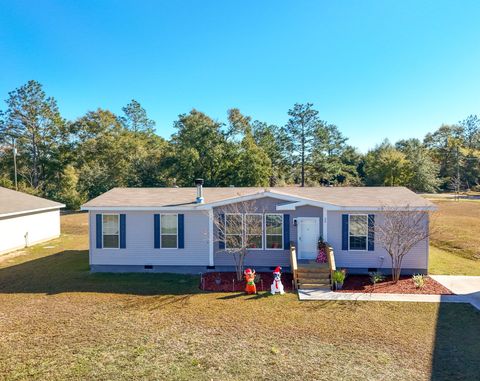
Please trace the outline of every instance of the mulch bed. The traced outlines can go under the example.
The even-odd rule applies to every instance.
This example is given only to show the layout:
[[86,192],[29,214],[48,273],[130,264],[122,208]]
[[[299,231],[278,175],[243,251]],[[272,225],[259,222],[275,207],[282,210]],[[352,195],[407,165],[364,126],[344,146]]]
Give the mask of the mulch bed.
[[369,276],[363,275],[349,275],[345,280],[342,291],[341,289],[336,292],[351,293],[381,293],[404,294],[424,294],[447,295],[453,294],[450,290],[445,287],[431,278],[427,276],[425,280],[425,284],[423,288],[417,289],[414,284],[411,276],[402,276],[396,284],[391,281],[391,277],[387,277],[384,281],[380,282],[373,286],[370,281]]
[[[237,292],[245,290],[246,282],[243,280],[239,282],[236,279],[236,272],[211,272],[202,274],[202,278],[199,287],[205,291],[228,292]],[[268,272],[260,272],[256,274],[260,277],[261,281],[256,282],[257,292],[264,291],[270,291],[270,288],[273,281],[273,274]],[[285,292],[292,291],[292,275],[288,273],[283,273],[281,279]],[[217,284],[216,279],[220,279],[220,284]]]

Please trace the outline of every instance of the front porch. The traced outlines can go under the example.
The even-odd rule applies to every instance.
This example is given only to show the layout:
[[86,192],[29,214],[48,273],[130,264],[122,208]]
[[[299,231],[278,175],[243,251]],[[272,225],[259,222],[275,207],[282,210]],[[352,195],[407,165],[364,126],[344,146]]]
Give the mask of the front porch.
[[316,289],[330,291],[332,287],[332,273],[336,270],[333,250],[329,245],[326,250],[327,262],[325,263],[319,263],[311,259],[298,259],[295,245],[292,243],[290,247],[290,256],[291,270],[295,289]]

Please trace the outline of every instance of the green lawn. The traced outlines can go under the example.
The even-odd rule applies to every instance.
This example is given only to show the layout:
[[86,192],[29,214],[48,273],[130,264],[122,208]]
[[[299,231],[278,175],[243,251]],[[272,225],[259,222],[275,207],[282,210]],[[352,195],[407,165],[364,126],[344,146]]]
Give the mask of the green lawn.
[[242,294],[202,293],[197,287],[199,279],[195,276],[154,275],[89,274],[85,215],[62,216],[64,234],[61,239],[27,250],[21,255],[0,260],[0,379],[11,380],[37,379],[42,380],[122,380],[145,379],[200,380],[289,379],[294,380],[441,380],[480,379],[478,356],[480,352],[480,313],[468,304],[392,303],[362,302],[299,302],[295,294],[246,296]]
[[436,247],[432,246],[430,247],[429,262],[429,273],[439,275],[469,275],[480,276],[480,260],[474,260],[466,258]]

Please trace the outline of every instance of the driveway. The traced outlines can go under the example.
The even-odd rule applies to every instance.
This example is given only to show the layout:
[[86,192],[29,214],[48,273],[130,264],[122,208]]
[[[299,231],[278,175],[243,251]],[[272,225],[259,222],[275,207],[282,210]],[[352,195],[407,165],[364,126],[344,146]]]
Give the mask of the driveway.
[[468,298],[470,303],[480,310],[480,276],[461,276],[439,275],[430,275],[433,279],[440,283],[449,289],[454,293],[458,295],[462,295],[466,298]]

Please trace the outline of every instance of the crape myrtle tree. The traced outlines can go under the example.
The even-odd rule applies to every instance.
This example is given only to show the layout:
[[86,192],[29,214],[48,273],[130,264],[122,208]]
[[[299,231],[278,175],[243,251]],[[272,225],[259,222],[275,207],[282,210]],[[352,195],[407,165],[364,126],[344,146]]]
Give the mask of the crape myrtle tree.
[[262,233],[263,219],[263,211],[258,208],[254,202],[244,201],[225,206],[215,212],[213,216],[214,234],[214,241],[218,246],[220,251],[225,255],[231,256],[234,262],[237,280],[241,281],[243,277],[244,265],[245,259],[250,249],[262,247],[262,243],[263,237]]
[[395,283],[399,280],[401,273],[404,258],[416,245],[429,237],[433,229],[429,227],[428,212],[412,207],[403,208],[397,207],[383,207],[380,220],[375,222],[375,240],[384,248],[391,258],[391,267],[392,279]]

